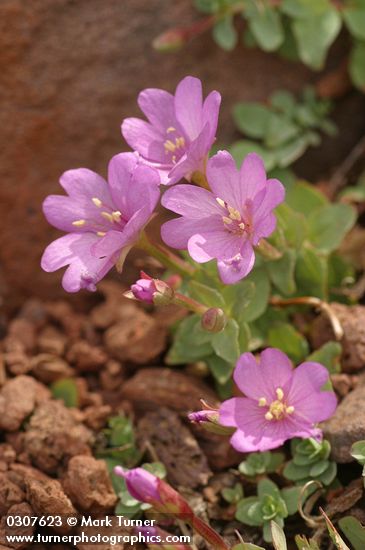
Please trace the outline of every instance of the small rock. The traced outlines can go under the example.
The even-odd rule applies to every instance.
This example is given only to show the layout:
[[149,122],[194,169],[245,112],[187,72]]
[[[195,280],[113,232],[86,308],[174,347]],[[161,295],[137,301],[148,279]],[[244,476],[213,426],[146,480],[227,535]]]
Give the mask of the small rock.
[[[32,507],[36,515],[41,516],[59,516],[63,517],[76,515],[77,513],[70,500],[65,493],[60,482],[58,480],[49,478],[47,481],[45,480],[40,481],[35,479],[26,480],[26,487],[27,499]],[[54,530],[61,533],[67,533],[71,528],[64,521],[62,526],[53,526]]]
[[331,381],[334,389],[339,396],[343,397],[349,393],[356,385],[357,381],[357,377],[349,375],[345,373],[335,374],[331,375]]
[[81,340],[73,344],[67,354],[67,360],[76,367],[79,372],[94,372],[99,370],[104,367],[108,359],[108,357],[104,350],[99,347],[90,345],[87,341]]
[[100,371],[99,377],[101,386],[105,390],[114,390],[120,387],[125,377],[125,370],[120,362],[113,360],[109,360],[105,366],[105,368]]
[[361,385],[347,395],[339,405],[334,415],[327,421],[321,424],[325,438],[329,440],[332,449],[331,455],[334,460],[339,463],[346,463],[354,460],[350,454],[350,449],[353,443],[359,440],[365,439],[365,386]]
[[91,406],[87,407],[83,410],[84,418],[83,422],[90,428],[95,431],[99,431],[105,426],[107,419],[111,416],[112,412],[112,408],[108,405],[103,405],[101,406]]
[[0,429],[7,431],[14,431],[18,430],[23,422],[33,411],[37,403],[50,397],[50,393],[48,389],[37,382],[32,377],[21,375],[6,382],[0,391]]
[[8,464],[15,462],[16,458],[16,453],[14,449],[10,444],[6,443],[1,443],[0,446],[0,460],[5,462]]
[[14,483],[10,479],[8,473],[0,473],[0,517],[6,514],[9,508],[15,504],[18,504],[24,501],[25,496],[22,490]]
[[68,363],[59,357],[48,353],[42,353],[31,358],[31,370],[35,377],[45,384],[50,384],[62,378],[72,377],[74,375],[74,371],[68,364]]
[[8,330],[8,334],[7,338],[13,339],[19,341],[23,346],[26,351],[31,351],[34,349],[36,342],[36,333],[34,325],[28,320],[24,318],[15,318],[9,323]]
[[[344,331],[344,335],[341,341],[343,349],[341,361],[342,372],[349,373],[358,371],[365,367],[365,307],[360,305],[350,306],[338,303],[330,303],[331,307],[334,313],[337,317]],[[311,342],[314,348],[317,349],[327,342],[335,339],[333,331],[327,317],[323,313],[312,322],[311,333]]]
[[[27,526],[17,526],[11,527],[7,526],[6,521],[6,516],[2,516],[0,524],[0,544],[5,544],[6,540],[5,535],[24,536],[33,536],[36,527],[31,525]],[[34,516],[34,512],[28,503],[24,502],[19,504],[14,504],[8,511],[7,515],[12,516],[26,516],[30,517]],[[18,550],[30,547],[28,542],[21,542],[17,543],[11,543],[11,548]]]
[[65,460],[70,457],[81,454],[90,454],[90,449],[89,445],[92,439],[92,434],[81,422],[77,422],[70,411],[60,401],[50,401],[38,406],[31,418],[26,430],[24,437],[24,444],[25,450],[34,464],[41,470],[47,473],[56,473],[59,466]]
[[132,363],[143,364],[147,363],[156,358],[165,350],[167,337],[167,329],[158,325],[154,319],[135,306],[132,314],[127,322],[123,320],[112,326],[104,333],[104,343],[109,353],[114,357],[122,361],[131,361]]
[[100,514],[110,512],[117,502],[117,497],[114,492],[107,469],[105,461],[97,460],[90,456],[75,456],[69,460],[67,472],[63,480],[63,487],[73,503],[76,507],[84,512],[89,512],[95,514]]
[[194,378],[183,373],[174,371],[169,368],[149,368],[147,369],[141,369],[131,378],[123,384],[121,391],[122,398],[132,401],[136,409],[143,412],[164,406],[177,412],[185,415],[189,412],[201,408],[200,399],[204,399],[212,405],[218,404],[219,402],[217,397],[209,386],[204,383],[201,379]]
[[185,425],[184,427],[176,412],[163,408],[145,416],[138,424],[138,440],[141,448],[144,448],[147,443],[151,445],[160,461],[166,466],[168,478],[173,485],[186,487],[195,488],[201,485],[205,485],[212,474],[208,466],[206,458],[194,437]]
[[39,470],[30,466],[17,463],[13,463],[10,467],[8,474],[10,480],[18,486],[22,491],[26,492],[26,481],[32,479],[39,480],[37,481],[43,482],[43,481],[47,482],[50,478],[45,474]]
[[52,326],[46,326],[40,334],[39,334],[37,343],[40,352],[46,353],[53,354],[57,356],[62,356],[65,350],[67,339],[64,334],[54,327]]

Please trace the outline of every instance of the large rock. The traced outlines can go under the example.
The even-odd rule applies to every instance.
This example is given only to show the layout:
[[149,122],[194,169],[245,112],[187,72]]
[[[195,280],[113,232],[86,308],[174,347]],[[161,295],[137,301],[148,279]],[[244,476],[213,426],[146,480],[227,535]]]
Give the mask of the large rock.
[[361,385],[346,396],[338,407],[332,418],[322,424],[324,437],[330,441],[332,450],[332,457],[336,462],[345,463],[354,461],[350,454],[350,450],[353,443],[359,440],[365,439],[365,386]]
[[[190,2],[183,0],[90,0],[83,2],[67,0],[3,0],[0,4],[0,54],[1,74],[0,90],[2,105],[0,117],[2,132],[0,173],[2,185],[2,197],[0,215],[0,244],[3,288],[9,291],[13,286],[12,300],[18,302],[31,291],[44,296],[63,292],[59,284],[61,275],[42,273],[39,267],[39,258],[46,244],[61,233],[48,227],[41,212],[41,202],[48,193],[60,192],[57,179],[65,169],[87,166],[104,174],[109,157],[125,148],[119,129],[122,118],[138,114],[136,98],[138,92],[145,87],[161,87],[173,90],[180,78],[190,73],[203,78],[207,92],[215,87],[222,92],[223,102],[219,135],[224,141],[232,138],[234,131],[230,110],[235,101],[249,99],[262,100],[279,87],[298,91],[311,77],[310,71],[302,66],[256,50],[245,50],[241,44],[234,52],[225,52],[214,44],[209,33],[196,39],[180,52],[166,56],[151,49],[151,41],[160,33],[173,26],[187,25],[201,17]],[[345,142],[346,132],[341,131],[339,141],[346,152],[363,132],[363,118],[360,111],[348,124],[348,112],[344,109],[344,123],[351,131],[351,137]],[[332,158],[341,158],[339,151],[334,152],[332,139],[330,153]],[[323,163],[323,150],[318,160]]]

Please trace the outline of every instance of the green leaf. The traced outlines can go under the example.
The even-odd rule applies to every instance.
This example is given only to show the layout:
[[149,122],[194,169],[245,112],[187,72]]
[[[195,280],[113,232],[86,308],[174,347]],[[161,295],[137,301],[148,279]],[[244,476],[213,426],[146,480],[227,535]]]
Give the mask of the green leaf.
[[165,361],[168,365],[182,364],[201,359],[212,354],[212,347],[209,342],[211,339],[211,333],[204,331],[200,326],[200,317],[197,315],[188,315],[179,325],[174,337],[173,344],[169,351]]
[[295,540],[298,550],[320,550],[320,549],[317,543],[312,539],[308,540],[304,535],[295,535]]
[[307,360],[320,363],[326,367],[331,374],[338,373],[341,371],[340,360],[342,352],[342,348],[341,344],[337,342],[332,341],[327,343],[307,357]]
[[351,2],[348,6],[344,6],[342,10],[342,15],[346,25],[350,33],[356,38],[360,40],[365,40],[365,3],[361,0],[351,0]]
[[306,136],[302,135],[277,148],[274,152],[276,162],[279,167],[286,167],[294,162],[303,155],[307,148],[309,144]]
[[335,545],[338,550],[350,550],[341,537],[326,514],[325,514],[323,510],[322,511],[322,515],[324,516],[326,523],[327,528],[331,539]]
[[276,166],[275,153],[270,151],[263,147],[259,144],[252,141],[246,140],[238,140],[233,145],[228,148],[229,151],[233,157],[238,167],[240,167],[244,158],[250,153],[253,152],[257,153],[262,159],[264,163],[267,172]]
[[239,322],[243,322],[244,318],[243,312],[255,295],[255,283],[246,279],[234,285],[227,285],[223,288],[222,293],[223,299],[225,300],[227,312]]
[[337,464],[334,462],[330,462],[330,463],[326,471],[319,476],[319,480],[326,486],[330,485],[335,478],[337,473]]
[[209,307],[216,307],[224,309],[225,307],[225,302],[221,294],[218,290],[193,280],[191,280],[188,285],[188,291],[190,296],[194,299],[200,302]]
[[269,148],[275,148],[280,146],[289,141],[294,139],[300,132],[299,128],[287,115],[283,114],[271,113],[268,122],[264,141],[265,145]]
[[336,9],[329,9],[320,14],[304,18],[295,19],[292,24],[293,32],[296,38],[299,52],[300,59],[307,65],[313,69],[318,70],[323,67],[328,48],[333,43],[341,28],[341,18]]
[[238,340],[240,353],[244,352],[249,351],[250,347],[251,335],[251,331],[249,326],[248,323],[243,323],[241,322],[239,326],[239,336]]
[[293,481],[299,481],[304,480],[308,477],[310,468],[309,466],[300,466],[296,464],[292,461],[289,461],[286,465],[283,471],[283,474],[286,479]]
[[301,489],[301,487],[288,487],[290,488],[285,488],[281,490],[281,495],[286,504],[287,510],[288,510],[288,514],[291,515],[295,514],[298,510],[298,505]]
[[365,42],[359,42],[361,41],[355,43],[350,55],[349,70],[350,75],[352,81],[356,87],[363,91],[365,88]]
[[271,496],[275,499],[281,498],[280,497],[280,492],[276,484],[272,481],[268,479],[263,479],[259,481],[257,489],[257,493],[259,498],[261,499],[265,496],[267,495]]
[[289,116],[291,116],[295,110],[296,102],[294,95],[286,90],[278,90],[270,96],[270,105],[277,110],[282,112]]
[[350,542],[354,550],[364,550],[365,546],[365,527],[355,518],[351,516],[347,516],[340,519],[339,522],[339,526],[342,531]]
[[321,14],[327,10],[330,5],[329,0],[283,0],[281,7],[281,11],[287,15],[294,18],[305,18]]
[[216,43],[223,49],[227,51],[233,50],[237,43],[238,39],[238,34],[234,26],[233,22],[233,18],[230,14],[222,19],[218,20],[218,22],[214,25],[213,30],[213,37]]
[[218,11],[220,9],[221,5],[221,1],[219,0],[194,0],[194,3],[197,10],[202,12],[205,13],[214,13]]
[[229,319],[226,326],[224,330],[218,333],[212,335],[211,343],[214,350],[217,355],[221,358],[230,363],[235,363],[238,358],[240,352],[239,347],[238,339],[239,335],[239,327],[237,323],[234,319]]
[[237,520],[247,525],[254,526],[259,526],[263,524],[263,518],[253,516],[252,511],[254,510],[254,506],[259,503],[259,499],[254,496],[242,499],[237,505],[235,516]]
[[272,542],[275,549],[276,550],[287,550],[287,546],[286,539],[284,532],[281,526],[278,525],[275,521],[271,521],[270,523],[271,533]]
[[268,343],[270,347],[278,348],[288,355],[295,363],[299,363],[308,355],[309,347],[306,339],[297,331],[296,331],[292,325],[284,323],[278,323],[269,330],[268,337]]
[[284,32],[279,14],[276,10],[266,5],[256,8],[256,12],[249,19],[249,27],[259,46],[265,51],[274,51],[281,45],[284,40]]
[[70,378],[65,378],[57,381],[52,384],[50,388],[52,394],[55,399],[60,399],[64,402],[65,406],[70,408],[74,407],[78,407],[79,400],[78,389],[74,379]]
[[230,503],[236,503],[240,501],[243,497],[243,489],[241,484],[240,483],[236,483],[234,487],[230,488],[224,488],[222,491],[222,495],[225,500]]
[[262,138],[265,136],[267,127],[271,114],[268,108],[259,103],[253,102],[243,102],[235,105],[233,109],[233,118],[238,129],[249,137],[256,138]]
[[242,318],[246,322],[250,322],[256,319],[262,315],[266,309],[268,304],[270,292],[270,283],[268,275],[264,268],[255,268],[246,279],[246,280],[254,283],[255,287],[255,291],[250,301],[242,310]]
[[277,219],[277,230],[275,236],[275,243],[282,248],[284,247],[280,245],[280,237],[284,240],[283,246],[293,247],[299,251],[308,232],[307,221],[304,215],[295,211],[285,203],[278,205],[275,211]]
[[339,247],[347,232],[352,228],[356,221],[356,212],[353,207],[347,204],[339,203],[341,204],[328,204],[310,214],[308,218],[309,230],[309,239],[316,248],[324,252],[330,252]]
[[289,188],[286,194],[286,203],[294,210],[308,216],[318,209],[328,204],[328,201],[324,194],[317,190],[314,186],[302,181],[298,181]]
[[227,382],[231,377],[234,367],[234,363],[230,363],[224,360],[216,355],[212,355],[209,357],[205,358],[205,362],[206,361],[212,374],[215,379],[219,384],[223,384]]
[[365,440],[361,440],[354,443],[351,448],[351,456],[362,465],[365,465]]
[[308,248],[304,248],[298,255],[296,266],[296,277],[298,292],[303,296],[315,296],[326,300],[328,295],[328,264],[327,259],[322,257],[315,250]]
[[277,260],[269,262],[267,264],[268,271],[272,282],[281,293],[285,296],[292,295],[296,290],[295,273],[296,255],[297,257],[296,251],[292,249],[287,249],[281,258]]

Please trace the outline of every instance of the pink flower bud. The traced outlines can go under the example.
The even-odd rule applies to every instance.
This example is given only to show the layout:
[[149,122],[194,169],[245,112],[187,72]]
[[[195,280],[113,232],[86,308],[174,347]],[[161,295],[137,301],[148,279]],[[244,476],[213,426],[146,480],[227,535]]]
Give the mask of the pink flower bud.
[[201,320],[201,324],[203,329],[209,332],[217,333],[222,331],[226,327],[227,319],[223,310],[219,308],[210,308],[203,314]]
[[159,478],[158,478],[143,468],[136,468],[128,471],[123,469],[121,466],[117,466],[113,469],[115,474],[125,479],[126,486],[132,497],[139,501],[146,502],[152,504],[156,502],[160,502],[160,498],[158,490],[158,484]]
[[193,423],[201,425],[205,430],[222,435],[232,435],[232,429],[222,426],[219,422],[219,410],[206,409],[204,410],[193,412],[188,415],[188,419]]
[[153,304],[153,297],[156,290],[155,284],[153,279],[150,280],[146,279],[140,279],[131,286],[131,291],[134,297],[138,300],[148,303]]

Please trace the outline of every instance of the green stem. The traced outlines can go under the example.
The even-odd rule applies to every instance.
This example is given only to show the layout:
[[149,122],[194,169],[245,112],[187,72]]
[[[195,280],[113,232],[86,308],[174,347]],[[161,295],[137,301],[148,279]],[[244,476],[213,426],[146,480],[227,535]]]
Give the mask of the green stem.
[[192,277],[195,272],[195,268],[190,265],[179,257],[166,248],[161,245],[153,243],[143,231],[136,246],[158,260],[161,264],[185,277]]
[[204,314],[209,308],[206,306],[198,302],[191,298],[176,292],[172,301],[175,304],[183,307],[191,311],[200,315]]

